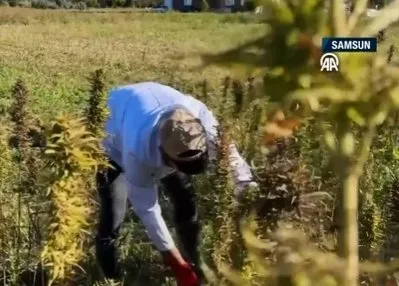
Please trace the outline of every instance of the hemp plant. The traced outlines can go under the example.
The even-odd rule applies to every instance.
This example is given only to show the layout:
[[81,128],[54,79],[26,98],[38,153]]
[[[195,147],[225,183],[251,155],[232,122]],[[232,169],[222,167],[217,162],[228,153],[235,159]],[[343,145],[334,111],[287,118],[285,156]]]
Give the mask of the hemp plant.
[[90,227],[90,220],[93,208],[92,196],[88,186],[98,168],[105,164],[98,148],[99,144],[98,139],[87,130],[84,119],[63,115],[52,121],[47,131],[47,146],[45,152],[45,159],[48,163],[48,181],[50,186],[48,190],[48,196],[50,203],[50,219],[47,231],[45,245],[42,251],[41,256],[44,265],[50,268],[50,286],[55,282],[65,284],[74,273],[75,268],[81,260],[86,255],[84,246],[88,236],[87,231]]
[[96,135],[101,136],[103,135],[104,125],[108,115],[107,102],[107,93],[103,69],[95,70],[89,77],[90,89],[90,94],[87,107],[86,106],[85,115],[88,127],[88,129]]

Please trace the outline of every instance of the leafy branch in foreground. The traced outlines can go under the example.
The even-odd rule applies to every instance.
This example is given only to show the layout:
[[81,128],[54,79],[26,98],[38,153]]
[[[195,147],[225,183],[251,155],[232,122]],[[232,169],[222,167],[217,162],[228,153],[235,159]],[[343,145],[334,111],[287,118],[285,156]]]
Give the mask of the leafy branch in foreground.
[[98,139],[86,130],[84,119],[75,119],[65,114],[53,121],[48,132],[48,141],[45,158],[49,165],[48,181],[52,183],[47,193],[51,201],[50,218],[46,242],[41,255],[44,265],[50,267],[51,279],[49,285],[56,281],[63,283],[74,273],[74,268],[85,254],[85,250],[82,246],[88,235],[85,230],[89,227],[88,219],[93,211],[90,191],[87,187],[97,168],[105,163],[98,156]]
[[[399,20],[399,1],[394,1],[381,10],[378,16],[370,20],[362,21],[366,11],[367,1],[359,0],[355,2],[353,13],[347,17],[342,0],[329,0],[329,14],[325,13],[325,1],[319,0],[291,1],[261,1],[266,12],[263,21],[267,29],[266,35],[217,55],[204,55],[204,62],[232,67],[241,72],[250,70],[264,76],[264,93],[277,108],[282,108],[288,119],[316,118],[319,122],[333,122],[329,126],[325,126],[325,140],[333,157],[339,182],[339,189],[337,193],[337,207],[334,220],[338,235],[338,254],[345,263],[339,285],[357,285],[359,273],[358,236],[358,186],[376,129],[391,113],[399,107],[399,67],[388,64],[385,55],[366,53],[340,53],[340,71],[335,73],[320,73],[321,36],[372,36]],[[285,130],[281,130],[280,135],[291,134]],[[273,128],[273,133],[279,133],[278,128]]]
[[[305,233],[293,229],[289,223],[281,226],[273,233],[269,239],[261,239],[256,235],[258,227],[255,219],[256,215],[253,213],[242,220],[240,225],[245,244],[248,251],[248,264],[254,270],[252,276],[246,277],[230,267],[226,262],[220,269],[226,279],[233,285],[266,285],[270,286],[287,285],[303,286],[308,285],[338,286],[344,275],[346,266],[345,260],[331,253],[321,251],[312,243],[308,239]],[[366,262],[359,265],[359,269],[363,272],[370,273],[377,275],[386,272],[393,272],[399,270],[399,260],[394,260],[387,264]],[[267,253],[275,252],[274,261],[266,260]]]

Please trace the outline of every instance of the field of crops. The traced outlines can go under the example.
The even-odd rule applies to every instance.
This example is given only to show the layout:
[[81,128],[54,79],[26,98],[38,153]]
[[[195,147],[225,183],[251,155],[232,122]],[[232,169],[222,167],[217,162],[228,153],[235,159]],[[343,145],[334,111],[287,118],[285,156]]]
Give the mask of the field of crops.
[[[210,94],[221,92],[217,90],[229,72],[216,68],[198,69],[199,59],[197,54],[205,52],[217,52],[246,39],[263,33],[263,28],[251,15],[177,14],[160,14],[125,11],[90,13],[75,11],[52,11],[17,8],[1,8],[0,13],[1,70],[0,105],[4,120],[9,124],[9,113],[15,104],[12,89],[20,78],[28,91],[27,102],[27,112],[35,118],[47,122],[63,112],[77,115],[84,112],[90,92],[89,74],[100,68],[104,70],[104,80],[109,87],[121,84],[153,80],[165,83],[190,91],[196,91],[196,95],[201,95],[204,90],[198,88],[205,80]],[[122,247],[122,262],[126,265],[129,283],[135,281],[149,285],[158,285],[167,281],[161,261],[150,245],[141,226],[134,222],[128,222],[124,232]],[[40,245],[45,241],[28,231],[23,238],[2,249],[2,257],[25,257],[21,258],[3,259],[2,269],[11,277],[9,281],[16,281],[18,275],[29,269],[33,273]],[[10,178],[5,178],[8,182],[3,184],[2,210],[4,217],[11,219],[19,217],[15,222],[4,220],[3,227],[17,224],[16,228],[40,224],[46,219],[41,216],[34,203],[43,199],[43,195],[24,196],[20,201],[9,193],[15,180]],[[94,252],[91,248],[89,255],[88,275],[80,273],[77,278],[70,274],[66,275],[79,280],[80,285],[91,285],[100,275],[92,257]],[[10,238],[16,239],[17,228],[4,235],[0,240],[3,247]],[[35,222],[25,222],[27,212],[31,209],[36,209],[31,217]],[[13,209],[22,209],[21,217],[16,213]],[[11,136],[7,131],[4,140]],[[28,246],[28,253],[21,250]],[[247,35],[235,37],[237,33]],[[19,264],[18,269],[13,270],[14,266]],[[38,231],[45,233],[45,228]],[[41,201],[39,209],[43,206]]]
[[[188,83],[205,79],[221,79],[224,73],[215,69],[206,71],[192,71],[188,68],[200,63],[193,53],[208,51],[212,52],[229,47],[231,38],[235,43],[246,39],[240,36],[240,40],[233,36],[238,33],[250,37],[263,32],[262,28],[248,17],[206,14],[202,15],[168,15],[148,13],[87,13],[22,9],[0,9],[1,76],[2,80],[1,92],[8,90],[17,77],[22,76],[34,92],[35,106],[40,114],[58,110],[75,110],[83,101],[81,89],[85,87],[87,74],[100,67],[104,69],[111,85],[144,80],[171,81]],[[181,62],[180,56],[191,56]]]
[[[261,187],[236,206],[222,146],[219,161],[211,174],[200,176],[195,180],[203,226],[201,253],[217,285],[225,285],[226,280],[234,280],[235,285],[291,285],[345,285],[332,281],[343,273],[346,266],[334,258],[322,255],[338,249],[336,219],[334,215],[341,179],[333,170],[330,159],[334,158],[325,135],[326,128],[317,117],[309,117],[296,131],[293,138],[275,139],[266,155],[263,149],[264,141],[265,97],[261,91],[262,81],[244,78],[237,79],[231,71],[214,66],[201,68],[201,53],[216,53],[265,34],[266,27],[257,16],[248,14],[174,13],[159,14],[125,10],[118,11],[104,10],[93,12],[12,8],[0,8],[0,113],[1,117],[0,162],[0,283],[6,285],[47,286],[49,277],[55,277],[55,285],[118,285],[104,281],[95,260],[93,243],[97,214],[96,195],[93,191],[90,162],[102,162],[95,147],[83,145],[82,124],[75,118],[102,110],[92,102],[101,102],[103,88],[142,81],[159,81],[191,93],[208,104],[218,117],[226,132],[225,140],[233,138],[245,158],[255,166],[254,171]],[[399,256],[398,223],[399,189],[397,116],[377,128],[359,183],[359,255],[361,260],[388,260]],[[174,279],[149,241],[139,220],[131,213],[126,219],[120,239],[121,262],[126,273],[125,285],[175,285]],[[258,237],[272,239],[278,246],[255,244],[252,232],[244,227],[245,248],[236,222],[247,216],[254,206],[257,211]],[[387,51],[399,45],[398,26],[388,28],[378,53],[388,58]],[[389,275],[378,276],[372,270],[359,276],[371,286],[393,281]],[[168,199],[162,196],[163,213],[174,232]],[[307,234],[303,237],[295,232],[283,231],[270,235],[282,225],[292,227]],[[389,59],[391,65],[399,62],[399,55],[394,50]],[[291,86],[269,82],[274,91]],[[225,273],[225,265],[235,268],[236,273]],[[55,134],[62,134],[65,141],[53,139]],[[84,157],[73,156],[72,148]],[[249,250],[252,263],[245,259]],[[272,52],[287,51],[277,47]],[[356,137],[364,131],[355,130]]]

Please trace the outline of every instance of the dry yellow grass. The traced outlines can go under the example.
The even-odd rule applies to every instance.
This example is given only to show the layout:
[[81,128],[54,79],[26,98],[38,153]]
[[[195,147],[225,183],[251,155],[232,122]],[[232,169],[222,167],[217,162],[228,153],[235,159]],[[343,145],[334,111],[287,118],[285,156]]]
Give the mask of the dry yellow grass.
[[[135,11],[95,13],[68,11],[37,10],[25,8],[0,8],[0,94],[5,94],[18,77],[23,77],[33,94],[31,107],[42,116],[53,115],[61,109],[71,111],[79,110],[85,96],[81,90],[86,87],[88,73],[100,67],[104,68],[110,85],[114,85],[147,80],[197,82],[206,78],[218,82],[227,72],[215,68],[191,71],[187,69],[200,63],[199,58],[188,58],[180,61],[175,58],[201,52],[214,52],[231,46],[232,42],[242,41],[259,33],[263,33],[264,28],[249,15],[186,14],[168,13],[164,14],[139,12]],[[7,97],[0,100],[0,111],[8,105]]]
[[172,73],[179,78],[199,80],[205,77],[212,79],[223,74],[218,70],[214,69],[206,71],[187,72],[187,67],[198,64],[198,59],[187,59],[181,62],[177,61],[174,57],[205,51],[216,51],[230,46],[232,42],[241,41],[234,35],[243,35],[251,36],[263,29],[257,23],[240,23],[240,16],[234,16],[203,14],[161,14],[132,12],[128,13],[109,12],[105,13],[89,13],[3,8],[0,11],[0,55],[2,68],[18,71],[33,77],[37,77],[41,84],[52,84],[67,80],[77,85],[87,73],[101,66],[105,68],[109,77],[118,83],[140,80],[161,79]]

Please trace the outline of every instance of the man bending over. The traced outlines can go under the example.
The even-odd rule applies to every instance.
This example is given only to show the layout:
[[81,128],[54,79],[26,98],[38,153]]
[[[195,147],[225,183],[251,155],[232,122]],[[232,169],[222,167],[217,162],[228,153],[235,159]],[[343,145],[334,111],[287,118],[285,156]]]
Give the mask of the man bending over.
[[[110,91],[108,104],[110,116],[106,124],[107,137],[103,142],[109,161],[113,167],[97,175],[97,183],[101,204],[100,220],[96,243],[97,258],[105,276],[114,279],[120,279],[121,275],[117,260],[117,253],[115,244],[125,213],[127,200],[129,200],[135,212],[145,227],[149,237],[163,256],[166,264],[172,269],[179,286],[190,286],[199,285],[201,275],[198,250],[200,229],[195,198],[195,193],[190,176],[206,171],[209,162],[216,154],[217,122],[212,113],[205,104],[168,86],[151,82],[145,82],[116,88]],[[178,236],[188,257],[183,258],[180,252],[176,247],[163,218],[158,200],[157,186],[162,186],[171,199],[174,209],[174,220]],[[237,196],[247,184],[253,184],[250,168],[238,153],[234,145],[231,144],[229,157],[235,179]],[[123,172],[127,188],[112,188],[112,184]]]

